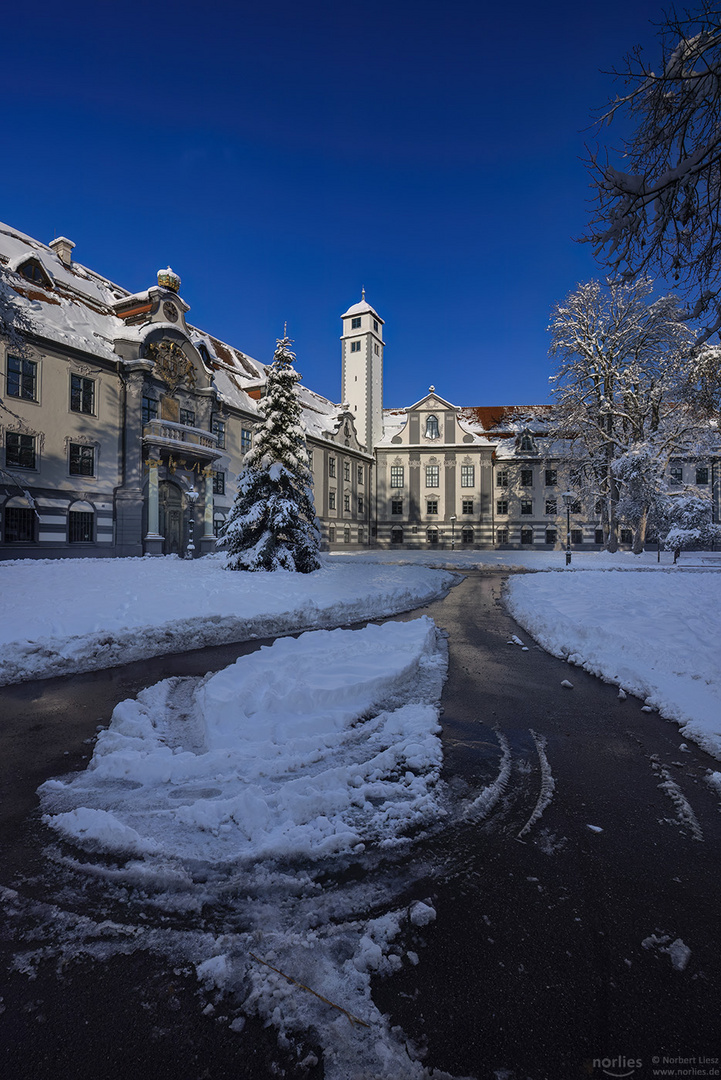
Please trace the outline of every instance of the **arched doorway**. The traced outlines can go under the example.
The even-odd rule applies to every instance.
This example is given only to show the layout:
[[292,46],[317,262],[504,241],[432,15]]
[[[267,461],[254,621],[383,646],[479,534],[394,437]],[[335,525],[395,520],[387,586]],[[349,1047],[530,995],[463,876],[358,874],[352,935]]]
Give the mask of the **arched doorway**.
[[163,554],[182,554],[182,532],[183,504],[182,495],[179,487],[172,483],[166,481],[159,483],[159,531],[164,538],[163,549]]

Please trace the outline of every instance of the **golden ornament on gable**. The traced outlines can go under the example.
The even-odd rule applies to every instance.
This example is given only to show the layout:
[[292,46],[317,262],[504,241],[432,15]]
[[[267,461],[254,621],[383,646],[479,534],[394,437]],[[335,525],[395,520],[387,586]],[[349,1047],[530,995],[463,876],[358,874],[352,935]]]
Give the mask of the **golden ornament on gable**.
[[150,359],[154,360],[156,373],[165,383],[172,395],[181,384],[192,389],[196,383],[196,375],[193,363],[184,353],[181,347],[175,342],[165,340],[159,343],[150,344],[147,351]]

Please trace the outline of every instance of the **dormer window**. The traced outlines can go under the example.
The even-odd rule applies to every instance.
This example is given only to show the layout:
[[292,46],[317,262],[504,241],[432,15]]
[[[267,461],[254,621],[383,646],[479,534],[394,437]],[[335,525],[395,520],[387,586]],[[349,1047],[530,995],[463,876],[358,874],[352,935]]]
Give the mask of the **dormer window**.
[[24,263],[18,268],[21,275],[28,281],[46,288],[52,287],[52,281],[37,259],[30,259]]
[[196,347],[202,361],[206,367],[210,367],[211,362],[209,352],[207,346],[203,343],[199,343]]
[[425,437],[431,439],[436,439],[440,437],[439,422],[437,416],[431,413],[426,420]]
[[532,436],[528,430],[525,430],[521,435],[519,441],[519,448],[521,452],[535,453],[536,449],[534,441]]
[[361,317],[353,317],[351,323],[351,329],[359,329],[361,326]]

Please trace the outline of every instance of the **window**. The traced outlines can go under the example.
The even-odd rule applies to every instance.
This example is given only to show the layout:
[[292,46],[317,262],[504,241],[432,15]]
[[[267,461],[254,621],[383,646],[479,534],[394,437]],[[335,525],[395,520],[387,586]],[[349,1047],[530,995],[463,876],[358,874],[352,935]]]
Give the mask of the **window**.
[[604,540],[604,534],[603,529],[595,529],[595,543],[603,546]]
[[358,340],[351,342],[350,351],[352,353],[361,351],[361,342]]
[[6,466],[31,469],[36,469],[36,440],[35,436],[10,432],[6,433]]
[[213,416],[211,424],[211,432],[216,436],[218,448],[225,448],[226,442],[226,426],[225,422]]
[[95,447],[71,443],[69,449],[69,471],[70,475],[83,476],[91,477],[95,475]]
[[37,399],[37,362],[12,356],[7,356],[7,396],[36,401]]
[[438,515],[438,499],[427,499],[427,514],[432,515]]
[[361,317],[353,317],[351,323],[351,329],[357,329],[361,327]]
[[351,532],[350,528],[347,524],[344,528],[344,535],[343,539],[346,544],[350,543],[351,537]]
[[51,287],[51,282],[49,277],[38,263],[34,260],[30,260],[19,267],[19,271],[27,280],[44,287]]
[[373,327],[374,331],[378,332],[379,330],[379,324],[377,320],[373,318]]
[[224,471],[213,471],[213,494],[221,495],[225,495],[225,475]]
[[497,544],[508,544],[508,528],[500,528],[496,530],[496,540]]
[[522,469],[520,479],[521,486],[528,487],[533,485],[533,471],[529,469]]
[[671,482],[675,484],[681,484],[683,481],[683,470],[681,465],[673,464],[670,468],[669,473]]
[[557,500],[554,498],[550,499],[545,499],[545,514],[549,515],[553,515],[557,514]]
[[180,424],[187,426],[194,427],[196,422],[195,411],[188,408],[180,408]]
[[521,545],[533,545],[533,528],[521,528]]
[[[622,528],[620,531],[620,542],[623,544],[632,544],[633,541],[632,530],[627,528]],[[572,537],[574,532],[576,530],[572,530]]]
[[311,472],[315,471],[314,470],[314,454],[313,449],[308,449],[308,466]]
[[474,539],[474,533],[471,527],[465,526],[467,527],[463,527],[461,536],[462,540],[462,544],[466,545],[468,544],[472,544]]
[[364,532],[364,527],[359,525],[358,532],[358,543],[363,545],[365,539]]
[[498,515],[508,515],[508,499],[498,499],[496,507]]
[[403,500],[399,498],[395,498],[391,500],[391,515],[401,515],[403,512]]
[[535,448],[532,436],[527,431],[520,436],[519,447],[521,451],[533,453],[535,452]]
[[213,522],[213,533],[217,540],[222,534],[225,524],[225,519],[220,515],[214,517]]
[[496,487],[508,487],[509,482],[508,479],[508,469],[504,469],[496,472]]
[[344,494],[344,511],[350,511],[350,494]]
[[403,531],[401,527],[396,526],[391,529],[391,544],[403,544]]
[[158,401],[152,397],[143,396],[142,401],[142,422],[144,426],[152,420],[157,419],[158,415]]
[[71,411],[93,415],[94,411],[95,387],[95,380],[71,373]]
[[571,529],[571,543],[575,545],[583,545],[583,531],[580,529]]
[[522,499],[520,505],[520,511],[522,515],[531,515],[533,512],[533,507],[532,500],[528,499]]
[[328,531],[329,543],[335,543],[335,527],[332,525],[330,525]]
[[336,476],[336,457],[329,457],[328,462],[328,474],[331,478]]
[[76,511],[70,510],[68,514],[68,538],[70,543],[86,543],[93,542],[94,536],[94,513],[85,511]]
[[4,543],[30,543],[35,541],[35,530],[36,516],[33,509],[23,506],[14,506],[7,504],[4,511]]
[[358,513],[363,515],[364,509],[364,500],[362,495],[358,495]]
[[378,344],[374,342],[374,354],[376,355],[380,355],[380,348]]
[[[243,454],[249,452],[252,447],[252,429],[241,428],[241,440],[240,449]],[[312,462],[312,451],[310,451],[311,459]]]
[[461,465],[461,488],[471,488],[475,486],[475,465]]
[[362,465],[358,465],[357,468],[357,481],[359,485],[364,484],[364,469]]
[[351,476],[351,471],[350,473],[351,468],[349,462],[345,461],[344,464],[344,479],[346,482],[350,482]]
[[462,499],[462,514],[467,515],[473,515],[473,499]]
[[426,481],[426,487],[435,488],[439,486],[439,465],[428,465],[425,467]]
[[440,437],[439,424],[438,419],[435,415],[431,414],[426,419],[425,437],[431,439],[436,439]]
[[555,486],[557,483],[557,469],[545,469],[545,486]]
[[390,475],[390,484],[391,488],[404,488],[404,466],[391,466]]
[[551,545],[555,545],[557,541],[557,530],[553,529],[546,529],[545,540],[546,544]]
[[439,540],[439,535],[437,527],[431,527],[427,529],[427,542],[431,545],[437,545]]
[[336,491],[330,490],[328,497],[329,509],[334,510],[336,507]]
[[709,469],[705,466],[696,467],[696,485],[707,485],[709,482]]

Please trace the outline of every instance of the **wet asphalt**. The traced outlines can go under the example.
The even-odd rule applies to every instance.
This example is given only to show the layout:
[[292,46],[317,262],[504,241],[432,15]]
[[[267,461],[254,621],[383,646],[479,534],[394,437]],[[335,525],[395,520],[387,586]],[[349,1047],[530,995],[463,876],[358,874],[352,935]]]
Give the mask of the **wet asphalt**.
[[[457,798],[495,782],[504,759],[511,762],[508,780],[487,816],[461,823],[432,841],[428,852],[441,871],[413,886],[419,896],[432,896],[438,918],[423,931],[419,962],[374,986],[375,1002],[426,1052],[426,1066],[481,1080],[566,1080],[607,1075],[653,1077],[666,1059],[695,1058],[696,1075],[721,1075],[721,939],[717,897],[721,840],[721,802],[705,778],[721,765],[682,737],[676,724],[640,710],[643,703],[545,653],[510,619],[502,604],[503,575],[471,572],[449,595],[424,609],[449,636],[449,675],[442,702],[446,782]],[[0,1075],[19,1080],[117,1080],[143,1073],[164,1080],[219,1080],[301,1075],[268,1030],[250,1022],[241,1038],[202,1015],[194,981],[148,957],[121,957],[58,974],[51,965],[33,980],[10,969],[17,944],[8,925],[0,938]],[[262,642],[152,659],[127,667],[0,688],[0,883],[29,895],[43,892],[45,830],[38,817],[36,789],[46,778],[86,766],[98,725],[107,724],[115,704],[161,678],[215,671]],[[302,1077],[322,1077],[322,1064]],[[515,633],[528,649],[508,642]]]

